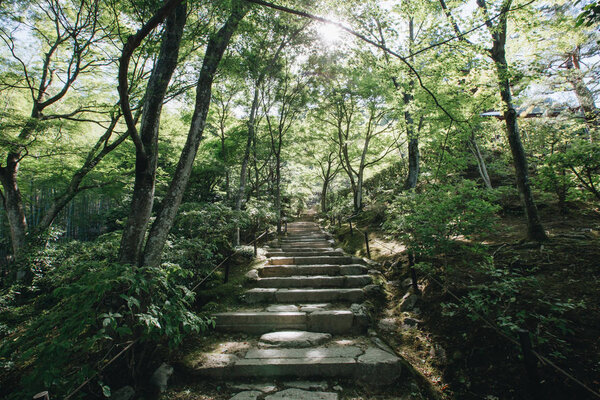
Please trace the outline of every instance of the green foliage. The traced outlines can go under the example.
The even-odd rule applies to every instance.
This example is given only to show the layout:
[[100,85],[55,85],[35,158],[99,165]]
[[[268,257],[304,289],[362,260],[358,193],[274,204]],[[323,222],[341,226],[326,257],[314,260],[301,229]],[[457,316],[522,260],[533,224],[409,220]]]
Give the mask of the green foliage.
[[600,194],[599,190],[600,182],[600,145],[596,143],[592,143],[588,141],[581,140],[575,142],[567,148],[565,152],[561,154],[556,154],[555,159],[556,163],[566,169],[568,169],[575,175],[577,183],[587,192],[594,195],[600,201]]
[[387,231],[399,236],[409,249],[421,255],[436,255],[448,252],[454,248],[460,243],[457,239],[469,239],[474,235],[489,232],[496,221],[496,212],[500,208],[492,203],[493,197],[492,193],[478,187],[474,182],[465,180],[459,183],[434,187],[423,193],[408,192],[400,195],[390,205],[387,212],[387,219],[383,226]]
[[[118,245],[118,235],[110,235],[89,243],[72,243],[54,248],[45,254],[44,269],[35,277],[33,285],[44,290],[34,300],[18,309],[19,297],[15,290],[9,289],[3,292],[0,305],[0,314],[16,324],[4,329],[5,336],[0,349],[0,360],[7,371],[21,371],[20,389],[10,394],[9,398],[29,398],[39,390],[49,390],[56,396],[63,395],[91,376],[106,357],[114,356],[123,345],[132,341],[174,347],[180,344],[186,334],[203,331],[213,322],[207,318],[193,313],[189,308],[195,296],[182,284],[191,273],[176,265],[169,264],[159,268],[134,268],[114,262],[114,250]],[[24,306],[28,311],[18,319]]]
[[[600,21],[600,4],[597,0],[584,6],[582,11],[577,18],[576,22],[576,26],[584,25],[589,27],[596,24]],[[579,0],[574,3],[576,4],[580,4],[582,0]]]
[[196,274],[204,272],[220,262],[226,255],[232,251],[232,239],[237,225],[243,229],[251,224],[247,213],[237,213],[229,207],[221,203],[183,203],[180,209],[171,232],[171,239],[168,244],[164,258],[165,261],[181,267]]
[[513,336],[516,331],[527,328],[534,334],[538,344],[547,346],[554,357],[563,358],[570,350],[567,337],[573,334],[573,324],[569,319],[567,313],[578,308],[584,308],[586,304],[582,301],[577,302],[570,299],[565,302],[554,298],[543,290],[545,289],[532,274],[534,270],[523,271],[518,269],[496,267],[492,258],[488,257],[484,262],[470,266],[471,276],[475,276],[477,281],[484,282],[468,284],[466,295],[461,296],[461,302],[442,303],[442,314],[449,317],[467,317],[474,321],[479,321],[483,318],[496,326],[506,333]]

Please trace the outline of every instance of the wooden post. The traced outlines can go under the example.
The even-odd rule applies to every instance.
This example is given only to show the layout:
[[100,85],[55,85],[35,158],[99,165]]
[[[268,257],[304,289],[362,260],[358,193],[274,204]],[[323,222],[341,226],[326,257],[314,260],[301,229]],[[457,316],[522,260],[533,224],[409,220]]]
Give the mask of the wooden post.
[[349,221],[350,231],[351,235],[353,235],[353,228],[351,219],[347,220]]
[[415,293],[416,294],[420,294],[420,291],[418,287],[417,278],[416,272],[414,268],[415,262],[415,256],[413,252],[409,252],[409,264],[412,282],[412,286]]
[[258,256],[257,255],[257,238],[256,231],[254,231],[254,238],[253,243],[254,257]]
[[364,232],[365,243],[366,245],[367,256],[370,260],[371,257],[369,243],[368,233],[366,232]]
[[287,236],[288,230],[288,223],[286,219],[285,224],[285,233]]
[[519,330],[518,333],[522,351],[523,359],[528,379],[530,395],[534,399],[539,400],[543,399],[540,385],[540,381],[537,369],[537,361],[532,351],[532,347],[529,330]]
[[228,283],[229,277],[230,267],[229,262],[226,262],[225,265],[225,271],[223,283]]

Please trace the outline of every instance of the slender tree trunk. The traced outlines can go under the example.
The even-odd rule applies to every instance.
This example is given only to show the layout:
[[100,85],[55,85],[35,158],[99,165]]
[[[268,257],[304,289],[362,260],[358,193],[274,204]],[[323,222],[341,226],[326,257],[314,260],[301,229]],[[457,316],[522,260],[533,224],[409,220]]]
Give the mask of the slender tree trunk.
[[224,165],[225,173],[225,183],[226,199],[229,199],[230,181],[229,169],[227,165],[228,159],[226,151],[225,139],[225,135],[223,130],[222,132],[221,137],[221,147]]
[[485,161],[481,153],[480,149],[476,140],[475,139],[474,135],[472,135],[469,140],[470,147],[477,161],[478,165],[478,170],[483,181],[487,189],[491,190],[493,188],[490,180]]
[[332,179],[331,172],[332,166],[332,162],[331,158],[332,154],[329,154],[328,160],[327,169],[323,177],[323,181],[321,199],[321,209],[322,213],[327,213],[328,209],[327,197],[329,184]]
[[[34,234],[38,234],[44,231],[50,227],[58,215],[71,200],[80,192],[84,189],[81,185],[87,174],[91,171],[101,162],[103,158],[122,143],[128,135],[124,134],[118,138],[111,144],[107,144],[118,122],[120,115],[113,116],[110,124],[107,128],[105,133],[100,137],[96,144],[90,151],[86,160],[82,166],[72,177],[67,188],[59,196],[55,197],[48,208],[43,214],[39,222],[35,217],[35,229]],[[104,146],[100,152],[97,152],[101,146]]]
[[[409,190],[414,189],[417,185],[420,168],[420,158],[418,134],[415,129],[413,116],[410,110],[410,107],[414,100],[413,89],[414,91],[414,80],[410,78],[408,90],[403,95],[403,102],[405,107],[404,116],[406,126],[408,141],[408,174],[405,183],[405,189]],[[409,17],[409,51],[412,49],[414,41],[414,17]]]
[[173,73],[177,66],[179,50],[187,15],[186,1],[184,1],[168,16],[158,59],[150,77],[146,91],[146,99],[144,103],[140,129],[140,137],[143,148],[136,147],[135,181],[129,215],[122,237],[119,258],[120,262],[134,265],[138,265],[144,238],[153,207],[158,153],[158,138],[161,112],[167,89]]
[[[509,77],[508,66],[505,55],[505,51],[504,40],[497,38],[502,34],[494,33],[494,44],[491,54],[496,66],[499,82],[499,88],[501,97],[504,104],[504,114],[508,141],[511,149],[517,181],[517,185],[526,216],[527,220],[528,238],[532,240],[542,241],[548,239],[540,220],[537,207],[534,201],[531,189],[528,170],[528,165],[525,152],[520,135],[517,120],[517,115],[512,100]],[[505,38],[506,31],[504,29],[504,37]]]
[[584,116],[588,128],[590,141],[593,142],[598,140],[598,131],[600,127],[600,123],[598,110],[595,105],[594,96],[592,92],[585,83],[580,67],[580,61],[579,48],[576,51],[569,55],[569,59],[567,63],[567,67],[570,71],[569,80],[573,87]]
[[[248,135],[241,167],[239,187],[236,196],[235,211],[240,212],[244,201],[248,177],[248,166],[251,148],[254,132],[255,113],[258,106],[258,99],[259,89],[257,85],[255,89],[254,97],[249,120],[247,125],[248,127]],[[240,229],[238,225],[236,228],[236,234],[234,240],[234,245],[239,247],[240,241]]]
[[175,173],[163,202],[161,210],[152,226],[143,254],[143,265],[154,266],[159,265],[166,240],[171,229],[189,179],[200,142],[202,138],[211,98],[212,85],[217,68],[235,30],[249,9],[245,4],[239,1],[234,1],[232,5],[233,9],[225,24],[219,30],[208,42],[196,90],[196,98],[195,107],[187,139],[181,154]]
[[323,180],[321,195],[321,211],[323,214],[327,213],[328,209],[327,197],[329,184],[327,180]]
[[275,153],[276,157],[276,162],[275,179],[276,183],[275,192],[276,192],[275,199],[275,204],[277,215],[277,231],[279,235],[282,231],[281,222],[282,213],[281,206],[281,155],[280,151]]

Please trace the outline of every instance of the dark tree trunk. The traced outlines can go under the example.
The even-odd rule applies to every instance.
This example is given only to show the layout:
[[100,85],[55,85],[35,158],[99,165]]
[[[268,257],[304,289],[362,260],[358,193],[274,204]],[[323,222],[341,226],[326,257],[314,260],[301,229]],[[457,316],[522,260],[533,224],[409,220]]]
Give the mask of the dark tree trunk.
[[328,192],[329,182],[328,181],[324,179],[323,182],[321,194],[321,211],[323,214],[327,213],[328,209],[327,196]]
[[[414,100],[413,89],[414,91],[414,81],[412,78],[409,82],[408,90],[403,95],[403,102],[405,107],[404,116],[406,126],[408,142],[408,174],[404,185],[406,190],[414,189],[416,186],[418,181],[420,158],[418,134],[415,129],[413,116],[409,109],[409,108]],[[414,41],[414,21],[413,17],[409,17],[409,51],[412,49]]]
[[[527,219],[528,238],[532,240],[542,241],[548,239],[540,220],[537,208],[533,198],[530,184],[527,159],[520,135],[517,120],[517,115],[512,100],[508,67],[505,52],[506,30],[506,14],[504,14],[497,28],[491,31],[493,42],[493,47],[490,52],[491,57],[496,66],[499,88],[502,101],[504,105],[504,114],[506,126],[507,137],[512,153],[518,189]],[[506,0],[503,5],[503,9],[510,9],[511,0]]]
[[408,146],[408,175],[405,184],[405,189],[413,189],[416,187],[418,180],[420,155],[419,151],[418,138],[409,139]]
[[[254,125],[255,121],[255,114],[258,106],[259,90],[258,85],[255,89],[254,97],[249,120],[247,124],[248,128],[248,135],[241,167],[239,187],[236,195],[235,208],[237,212],[241,211],[242,206],[245,199],[247,182],[248,180],[248,166],[253,137],[255,133],[255,129]],[[240,241],[240,229],[238,225],[236,229],[236,235],[234,239],[234,245],[239,247]]]
[[186,3],[182,2],[167,18],[165,31],[163,35],[159,56],[148,83],[141,121],[140,136],[142,148],[136,146],[135,182],[128,220],[122,236],[119,258],[120,262],[137,265],[140,260],[140,254],[153,206],[158,152],[158,139],[161,111],[167,89],[173,73],[177,66],[179,50],[187,15]]
[[12,153],[7,156],[7,165],[4,167],[0,167],[0,179],[3,189],[2,198],[4,207],[6,211],[9,224],[13,251],[15,258],[18,258],[20,251],[26,243],[27,223],[23,206],[22,197],[17,182],[17,178],[19,162],[18,154]]
[[208,42],[196,90],[196,102],[191,124],[186,142],[179,159],[176,171],[163,202],[160,212],[150,231],[143,255],[143,265],[156,266],[160,263],[163,250],[168,234],[171,229],[189,179],[200,141],[201,141],[211,98],[211,90],[216,70],[234,32],[248,10],[247,6],[238,1],[234,1],[232,12],[223,26]]

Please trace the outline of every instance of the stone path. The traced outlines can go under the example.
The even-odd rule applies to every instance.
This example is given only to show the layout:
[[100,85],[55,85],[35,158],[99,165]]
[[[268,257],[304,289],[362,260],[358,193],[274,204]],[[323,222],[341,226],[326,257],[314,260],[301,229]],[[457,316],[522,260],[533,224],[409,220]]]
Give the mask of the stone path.
[[376,336],[365,335],[370,323],[368,303],[364,303],[372,285],[372,279],[362,259],[346,255],[342,250],[333,248],[333,240],[313,222],[296,222],[288,224],[288,234],[268,246],[265,265],[248,273],[252,288],[245,293],[246,308],[216,315],[217,330],[244,335],[241,339],[220,343],[214,352],[202,354],[190,367],[194,374],[211,379],[227,381],[230,388],[241,391],[230,399],[321,399],[330,400],[337,399],[341,387],[334,385],[340,381],[363,382],[372,385],[390,385],[400,378],[401,360]]

